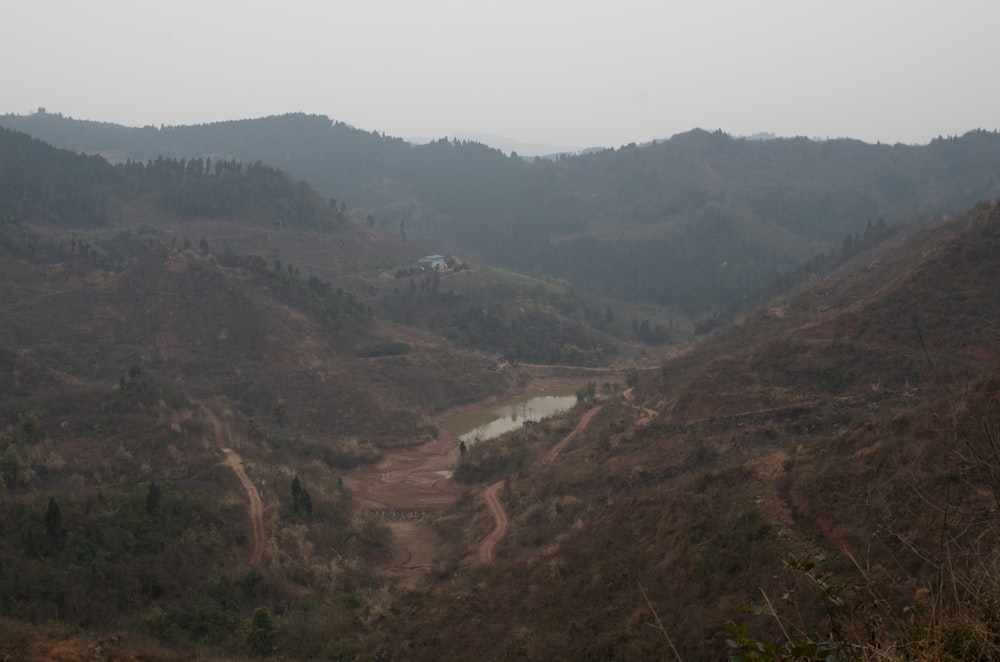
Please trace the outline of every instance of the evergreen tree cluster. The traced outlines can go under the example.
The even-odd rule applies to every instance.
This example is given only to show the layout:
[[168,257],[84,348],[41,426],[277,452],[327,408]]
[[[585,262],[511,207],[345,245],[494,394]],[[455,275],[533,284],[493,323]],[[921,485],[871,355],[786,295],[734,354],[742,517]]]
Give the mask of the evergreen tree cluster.
[[[454,342],[483,351],[503,353],[509,360],[536,363],[586,366],[603,365],[606,355],[617,352],[613,339],[594,330],[609,326],[606,310],[603,314],[572,293],[560,294],[549,293],[543,288],[531,288],[527,291],[511,286],[499,285],[479,291],[469,291],[459,294],[452,290],[441,290],[438,274],[428,274],[418,282],[411,277],[407,289],[396,288],[396,294],[379,302],[380,313],[384,318],[437,331]],[[372,354],[382,355],[385,348],[369,348]]]
[[39,140],[0,126],[0,217],[41,221],[61,226],[94,227],[105,225],[108,221],[106,186],[114,180],[113,171],[103,158],[96,156],[85,156],[62,150],[55,149]]
[[301,483],[297,475],[291,481],[292,509],[294,514],[307,517],[312,515],[312,501],[309,492]]
[[246,165],[234,159],[188,158],[167,158],[162,156],[146,161],[130,160],[112,167],[101,156],[88,156],[54,148],[23,133],[0,126],[0,217],[83,229],[105,226],[110,220],[109,206],[112,200],[150,199],[155,205],[184,219],[201,218],[236,219],[247,222],[274,225],[276,229],[297,227],[336,229],[346,222],[343,209],[332,208],[305,182],[296,182],[283,172],[259,161]]
[[278,229],[289,227],[335,227],[345,220],[342,214],[329,208],[305,182],[294,183],[285,173],[258,161],[246,166],[234,159],[213,161],[209,158],[175,159],[161,157],[144,163],[130,160],[115,168],[121,174],[126,192],[136,193],[151,190],[156,191],[158,206],[184,219],[199,218],[237,219],[250,222],[272,224]]
[[[160,611],[164,627],[177,631],[192,628],[188,633],[195,636],[194,623],[182,612],[195,607],[199,592],[213,581],[212,572],[226,561],[228,551],[220,541],[231,538],[244,523],[240,513],[221,507],[214,498],[181,491],[156,482],[70,495],[51,496],[29,495],[4,500],[0,505],[0,588],[0,615],[35,622],[59,621],[84,625],[109,622],[156,604],[171,605],[167,612]],[[220,627],[213,616],[197,625],[206,636],[211,629],[217,637],[226,636],[233,626]],[[233,622],[235,614],[225,614],[226,608],[215,603],[218,617]],[[203,601],[201,609],[212,603]]]
[[[225,266],[245,269],[266,279],[269,286],[284,302],[314,311],[329,320],[348,318],[358,321],[366,321],[372,317],[372,309],[359,299],[353,292],[334,286],[314,275],[305,278],[292,264],[282,265],[280,261],[271,264],[262,256],[257,254],[241,255],[227,249],[219,255],[220,262]],[[207,245],[202,250],[211,250]]]

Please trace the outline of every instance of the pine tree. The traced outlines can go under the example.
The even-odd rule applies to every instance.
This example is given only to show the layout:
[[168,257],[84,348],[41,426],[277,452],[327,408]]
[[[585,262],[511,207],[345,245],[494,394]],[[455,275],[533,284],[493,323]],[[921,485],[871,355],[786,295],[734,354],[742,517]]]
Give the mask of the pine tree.
[[5,485],[12,489],[16,488],[20,476],[24,467],[24,463],[19,455],[15,444],[9,443],[0,458],[0,477]]
[[62,549],[63,544],[66,534],[63,524],[61,511],[57,503],[53,497],[50,497],[44,518],[46,547],[50,553],[56,553]]
[[300,496],[300,510],[307,516],[311,515],[312,511],[312,507],[311,498],[306,488],[302,488]]
[[291,489],[293,504],[293,512],[298,513],[301,497],[302,490],[301,483],[297,475],[296,474],[291,483]]
[[311,515],[312,511],[312,507],[311,498],[306,488],[301,483],[297,475],[292,479],[291,488],[293,503],[292,505],[293,513],[298,514],[303,514],[307,516]]
[[246,622],[246,635],[245,642],[248,649],[252,654],[264,656],[273,651],[277,629],[267,607],[257,607],[252,615]]
[[151,515],[159,511],[162,500],[162,490],[158,484],[152,481],[149,486],[145,504],[146,512]]

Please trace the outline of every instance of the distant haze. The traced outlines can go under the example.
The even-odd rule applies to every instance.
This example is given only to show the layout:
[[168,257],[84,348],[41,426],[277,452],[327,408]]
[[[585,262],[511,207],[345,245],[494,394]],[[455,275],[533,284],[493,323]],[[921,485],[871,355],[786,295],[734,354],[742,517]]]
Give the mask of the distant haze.
[[644,2],[424,0],[350,0],[335,3],[230,1],[154,3],[143,0],[94,0],[88,3],[12,0],[4,5],[5,34],[0,46],[5,75],[0,113],[26,114],[40,107],[74,117],[136,126],[195,124],[300,111],[326,115],[357,127],[410,139],[476,134],[503,136],[524,143],[579,148],[651,141],[697,127],[740,135],[771,132],[781,136],[850,137],[868,141],[924,143],[939,135],[958,135],[975,128],[996,129],[1000,120],[1000,91],[993,72],[1000,55],[995,29],[1000,23],[1000,3],[993,0],[841,2],[767,1]]
[[[491,134],[459,131],[449,137],[462,141],[477,142],[494,147],[508,154],[515,153],[523,157],[547,156],[565,153],[573,153],[581,151],[581,146],[557,145],[538,143],[528,143],[503,136],[499,136]],[[424,142],[419,139],[414,139],[413,142]]]

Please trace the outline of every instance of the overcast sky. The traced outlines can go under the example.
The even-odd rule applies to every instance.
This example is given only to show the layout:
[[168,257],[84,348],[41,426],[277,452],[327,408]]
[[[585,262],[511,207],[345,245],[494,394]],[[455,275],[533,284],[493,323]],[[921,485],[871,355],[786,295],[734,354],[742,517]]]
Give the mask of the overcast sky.
[[73,117],[139,126],[193,124],[294,112],[322,114],[361,128],[410,139],[447,137],[459,132],[479,132],[568,147],[612,146],[667,137],[697,127],[742,135],[768,131],[782,136],[851,137],[867,141],[925,143],[934,137],[1000,127],[1000,38],[1000,0],[826,0],[684,0],[590,2],[586,0],[375,0],[285,1],[5,0],[2,15],[0,113],[28,114],[38,107]]

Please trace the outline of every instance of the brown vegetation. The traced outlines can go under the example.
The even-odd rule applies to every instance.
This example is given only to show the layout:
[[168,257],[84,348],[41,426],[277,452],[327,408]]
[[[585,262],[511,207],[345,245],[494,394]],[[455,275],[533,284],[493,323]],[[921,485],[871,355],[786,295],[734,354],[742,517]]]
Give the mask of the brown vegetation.
[[[505,507],[509,520],[503,556],[441,594],[427,593],[418,612],[407,599],[396,607],[415,625],[384,641],[384,649],[416,659],[462,654],[528,658],[661,659],[674,656],[673,643],[683,659],[716,659],[726,652],[724,622],[731,619],[745,627],[742,641],[761,641],[779,651],[788,643],[830,641],[861,658],[883,654],[984,659],[992,656],[995,543],[996,442],[1000,386],[987,365],[969,360],[996,350],[997,314],[990,271],[979,264],[979,276],[962,275],[958,299],[946,276],[957,247],[993,246],[1000,215],[993,205],[960,224],[910,236],[898,250],[845,277],[782,303],[782,317],[763,310],[659,369],[641,374],[636,399],[661,415],[649,419],[632,404],[608,402],[553,465],[540,460],[573,427],[555,423],[539,431],[512,434],[502,445],[529,458],[505,478]],[[781,618],[741,616],[741,605],[759,605]],[[844,610],[831,612],[822,605],[833,590]],[[834,308],[817,315],[812,300],[834,301]],[[978,326],[964,326],[969,309],[957,302],[971,302]],[[838,577],[821,580],[824,593],[814,602],[814,577]],[[786,553],[811,562],[781,562]]]
[[[92,632],[126,631],[128,644],[100,649],[107,659],[167,659],[172,655],[245,655],[267,649],[246,630],[251,617],[282,656],[306,659],[375,658],[716,659],[726,654],[728,637],[785,651],[797,641],[902,657],[986,659],[996,656],[1000,417],[996,285],[1000,212],[994,203],[954,222],[901,236],[894,250],[860,260],[851,271],[784,298],[705,339],[660,367],[634,373],[635,391],[594,390],[598,401],[484,444],[459,460],[458,441],[436,429],[443,413],[522,388],[533,379],[614,379],[606,372],[487,365],[482,354],[434,333],[378,319],[368,299],[255,258],[159,245],[112,269],[74,252],[52,260],[0,254],[1,311],[6,323],[0,339],[1,614],[25,622],[68,622]],[[0,621],[9,657],[94,655],[106,637]],[[546,314],[571,301],[553,288]],[[402,342],[407,351],[364,351]]]

